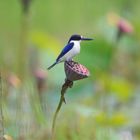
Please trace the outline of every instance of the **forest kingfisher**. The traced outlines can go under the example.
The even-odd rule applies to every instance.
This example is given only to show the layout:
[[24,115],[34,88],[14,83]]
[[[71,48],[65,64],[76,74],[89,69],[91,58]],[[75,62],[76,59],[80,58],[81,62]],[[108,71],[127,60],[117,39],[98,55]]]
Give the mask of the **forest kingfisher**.
[[80,42],[84,40],[94,40],[90,38],[84,38],[83,36],[79,35],[72,35],[69,40],[67,44],[63,49],[57,58],[55,62],[56,63],[53,63],[49,68],[48,66],[48,70],[55,66],[57,64],[61,62],[67,61],[71,61],[73,57],[77,55],[79,52],[80,54]]

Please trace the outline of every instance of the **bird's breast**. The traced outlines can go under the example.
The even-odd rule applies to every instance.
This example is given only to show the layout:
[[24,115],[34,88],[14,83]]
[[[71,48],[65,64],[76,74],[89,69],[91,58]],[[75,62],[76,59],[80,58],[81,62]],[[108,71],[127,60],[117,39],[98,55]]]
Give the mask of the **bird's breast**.
[[75,43],[74,47],[73,48],[73,49],[76,54],[80,53],[80,47],[79,43]]
[[80,53],[80,46],[79,42],[74,42],[74,45],[72,49],[68,52],[61,58],[60,59],[61,63],[63,61],[69,61],[70,60],[79,53]]

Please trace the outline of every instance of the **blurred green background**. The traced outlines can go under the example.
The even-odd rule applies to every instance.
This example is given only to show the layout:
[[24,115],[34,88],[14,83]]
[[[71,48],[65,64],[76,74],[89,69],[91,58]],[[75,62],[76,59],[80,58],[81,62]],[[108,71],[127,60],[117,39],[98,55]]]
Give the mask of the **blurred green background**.
[[4,124],[4,134],[10,137],[14,140],[51,140],[51,126],[54,113],[59,101],[61,88],[65,80],[65,75],[63,63],[59,64],[49,71],[47,71],[47,67],[53,63],[63,47],[65,46],[69,38],[73,34],[80,34],[86,37],[90,37],[95,39],[94,41],[81,43],[81,53],[73,59],[86,66],[90,72],[90,78],[75,82],[73,88],[68,90],[66,96],[67,105],[63,104],[57,119],[54,140],[140,140],[140,53],[140,11],[139,9],[140,1],[122,0],[110,1],[112,0],[73,0],[69,1],[63,0],[0,0],[0,69],[2,80],[1,98],[4,120],[0,119],[0,133],[2,136],[2,121]]

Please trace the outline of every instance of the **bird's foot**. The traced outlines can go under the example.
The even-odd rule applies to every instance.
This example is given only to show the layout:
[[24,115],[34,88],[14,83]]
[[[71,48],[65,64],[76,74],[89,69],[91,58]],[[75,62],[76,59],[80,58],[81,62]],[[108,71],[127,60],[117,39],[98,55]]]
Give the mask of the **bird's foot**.
[[67,64],[72,67],[71,63],[69,63],[73,61],[71,59],[70,61],[66,61],[66,65]]

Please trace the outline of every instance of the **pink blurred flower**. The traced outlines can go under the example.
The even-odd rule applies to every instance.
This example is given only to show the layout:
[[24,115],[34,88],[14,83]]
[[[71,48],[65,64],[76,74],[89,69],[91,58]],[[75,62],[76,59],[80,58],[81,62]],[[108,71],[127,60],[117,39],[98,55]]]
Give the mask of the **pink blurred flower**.
[[39,69],[39,68],[35,70],[34,75],[36,81],[37,87],[37,88],[40,94],[46,87],[46,84],[47,72],[42,69]]
[[122,37],[123,34],[130,34],[134,31],[133,26],[129,21],[124,18],[121,17],[115,13],[111,12],[107,15],[107,17],[108,23],[113,26],[117,28],[118,32],[117,33],[117,40],[121,38],[119,37]]
[[20,86],[21,82],[19,78],[19,77],[14,74],[10,74],[8,77],[8,83],[12,86],[16,88]]
[[133,31],[133,27],[129,22],[124,19],[120,19],[117,24],[117,26],[120,32],[127,33],[132,33]]

